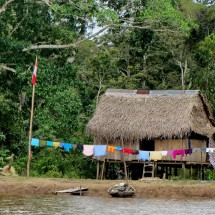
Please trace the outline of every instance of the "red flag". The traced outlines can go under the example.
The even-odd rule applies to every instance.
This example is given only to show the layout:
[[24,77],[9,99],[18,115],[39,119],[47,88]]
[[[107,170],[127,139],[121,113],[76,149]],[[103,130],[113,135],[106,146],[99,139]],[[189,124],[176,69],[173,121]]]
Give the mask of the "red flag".
[[32,85],[36,85],[36,75],[37,71],[38,65],[37,55],[36,58],[34,69],[32,76]]

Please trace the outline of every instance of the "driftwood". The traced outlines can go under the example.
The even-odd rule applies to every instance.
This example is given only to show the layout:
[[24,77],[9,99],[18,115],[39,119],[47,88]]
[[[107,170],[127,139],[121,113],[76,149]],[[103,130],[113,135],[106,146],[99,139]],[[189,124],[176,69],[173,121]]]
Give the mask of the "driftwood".
[[9,164],[5,166],[2,168],[0,168],[0,175],[7,176],[17,176],[16,172],[15,171],[14,167],[12,167],[12,165],[14,158],[14,154],[11,155],[11,156],[6,159],[9,160]]

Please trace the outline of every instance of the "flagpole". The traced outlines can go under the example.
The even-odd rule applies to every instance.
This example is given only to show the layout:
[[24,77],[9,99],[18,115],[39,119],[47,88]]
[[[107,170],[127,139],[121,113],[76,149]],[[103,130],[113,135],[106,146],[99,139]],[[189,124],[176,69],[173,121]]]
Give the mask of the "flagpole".
[[27,177],[31,176],[30,175],[30,168],[31,152],[31,144],[32,130],[33,120],[34,104],[35,90],[35,86],[37,85],[33,85],[32,98],[31,110],[30,123],[29,135],[28,146],[28,154],[27,169]]
[[32,94],[32,101],[31,108],[30,125],[29,133],[28,146],[28,152],[27,169],[27,177],[31,176],[30,175],[30,169],[31,153],[31,146],[32,130],[33,121],[34,105],[35,92],[36,80],[36,76],[38,65],[37,55],[36,58],[34,69],[32,76],[32,83],[33,87]]

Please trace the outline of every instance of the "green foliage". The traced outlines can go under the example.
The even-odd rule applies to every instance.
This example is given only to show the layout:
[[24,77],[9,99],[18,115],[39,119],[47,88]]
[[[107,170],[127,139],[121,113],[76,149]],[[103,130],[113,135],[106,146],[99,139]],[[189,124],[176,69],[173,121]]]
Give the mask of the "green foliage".
[[196,54],[198,60],[202,67],[208,66],[214,64],[215,60],[215,34],[213,33],[205,37],[205,39],[199,43]]
[[6,158],[11,155],[9,150],[4,148],[1,148],[0,151],[0,167],[5,167],[3,166],[7,165],[7,161]]
[[165,30],[166,28],[169,29],[180,31],[181,34],[189,35],[190,31],[190,27],[197,27],[195,23],[190,19],[185,20],[180,12],[180,11],[175,10],[172,4],[169,0],[165,0],[159,1],[161,0],[158,0],[154,1],[150,1],[145,11],[142,11],[142,17],[143,21],[144,21],[157,29],[161,29]]
[[[90,158],[86,158],[80,151],[76,150],[72,150],[69,152],[67,152],[59,148],[56,149],[52,147],[44,147],[46,148],[34,149],[33,150],[33,156],[31,160],[31,176],[54,177],[80,178],[95,178],[96,170],[96,166],[94,161]],[[18,172],[19,171],[21,170],[17,168]]]

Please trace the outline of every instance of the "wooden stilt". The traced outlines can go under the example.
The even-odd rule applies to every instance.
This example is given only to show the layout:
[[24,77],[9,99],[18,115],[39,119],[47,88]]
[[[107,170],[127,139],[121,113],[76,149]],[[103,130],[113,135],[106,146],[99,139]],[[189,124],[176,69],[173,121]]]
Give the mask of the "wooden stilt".
[[101,162],[97,161],[97,167],[96,180],[100,179],[99,178],[99,173],[100,163]]
[[[128,179],[127,171],[126,162],[124,157],[124,153],[122,153],[124,166],[125,178],[127,181]],[[124,148],[124,143],[122,138],[122,148]]]
[[168,166],[165,166],[166,179],[168,179]]
[[115,166],[113,162],[112,164],[112,181],[114,178],[114,168],[115,170],[114,166]]
[[201,153],[201,176],[200,174],[201,180],[203,180],[203,175],[202,162],[202,150]]
[[202,167],[202,172],[203,170],[202,175],[202,180],[205,180],[206,168],[206,166],[204,164]]
[[192,171],[193,173],[192,169],[192,165],[190,165],[189,174],[190,179],[192,179],[192,173],[193,175]]
[[145,165],[143,161],[143,169],[142,174],[142,178],[144,178],[144,165]]
[[174,167],[174,176],[178,176],[178,172],[177,169],[178,171],[177,167]]
[[198,167],[197,171],[198,169],[197,174],[197,179],[200,180],[201,178],[200,174],[200,170],[201,166],[200,168],[201,165],[198,165]]
[[154,176],[157,177],[158,166],[157,162],[154,162]]
[[182,162],[182,166],[181,175],[181,179],[184,180],[185,178],[185,164],[186,163]]
[[[101,176],[101,180],[103,180],[105,167],[105,163],[107,155],[104,157],[104,162],[103,162]],[[108,147],[108,138],[106,141],[107,149]]]
[[103,180],[104,173],[105,163],[105,159],[103,162],[101,176],[101,180]]

